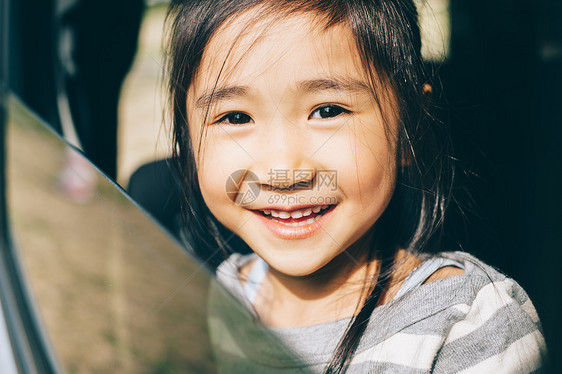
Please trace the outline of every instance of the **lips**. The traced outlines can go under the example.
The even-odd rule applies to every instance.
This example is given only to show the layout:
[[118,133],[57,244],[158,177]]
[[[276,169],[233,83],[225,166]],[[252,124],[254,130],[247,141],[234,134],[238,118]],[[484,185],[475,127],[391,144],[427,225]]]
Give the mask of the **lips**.
[[261,222],[275,235],[283,239],[301,239],[312,235],[318,231],[325,223],[337,205],[318,205],[316,206],[310,206],[297,209],[287,210],[273,209],[275,208],[255,210],[253,212],[259,217]]

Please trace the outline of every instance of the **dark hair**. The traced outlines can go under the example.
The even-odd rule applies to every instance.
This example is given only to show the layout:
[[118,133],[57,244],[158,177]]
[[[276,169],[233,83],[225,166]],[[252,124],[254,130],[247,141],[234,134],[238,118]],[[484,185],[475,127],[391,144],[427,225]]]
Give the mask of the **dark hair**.
[[325,28],[340,24],[348,25],[354,35],[357,47],[370,78],[375,100],[380,104],[383,95],[394,93],[396,105],[392,113],[383,113],[383,119],[391,115],[398,119],[397,168],[397,183],[391,202],[376,225],[376,233],[370,257],[381,260],[376,282],[356,317],[352,319],[326,371],[332,374],[345,371],[374,308],[378,305],[387,286],[394,266],[394,256],[400,247],[416,254],[438,251],[445,210],[450,197],[453,174],[453,168],[448,155],[450,150],[447,132],[442,123],[432,118],[429,111],[430,100],[423,87],[430,81],[425,71],[421,53],[421,41],[416,9],[412,0],[173,0],[168,15],[171,25],[168,48],[169,90],[174,139],[174,153],[182,183],[186,235],[195,252],[215,267],[232,252],[250,252],[246,244],[217,221],[204,203],[198,184],[194,155],[194,146],[189,136],[187,119],[186,94],[200,65],[205,48],[210,39],[227,18],[259,6],[259,15],[289,16],[293,14],[313,14]]

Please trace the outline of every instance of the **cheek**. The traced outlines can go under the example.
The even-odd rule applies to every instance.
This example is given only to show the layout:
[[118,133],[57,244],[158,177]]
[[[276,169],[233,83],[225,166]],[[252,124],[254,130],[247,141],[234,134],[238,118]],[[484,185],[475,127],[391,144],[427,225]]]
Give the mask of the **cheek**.
[[[227,197],[224,189],[227,173],[223,168],[223,164],[221,158],[221,154],[216,151],[216,146],[209,144],[209,134],[201,134],[201,128],[196,125],[189,129],[194,151],[194,156],[197,169],[197,175],[200,191],[205,202],[211,211],[216,215],[214,211],[218,201]],[[188,119],[190,123],[197,123],[197,118],[192,117]]]
[[202,150],[201,154],[197,161],[198,179],[202,195],[207,205],[213,214],[219,218],[220,208],[225,205],[231,203],[226,190],[229,177],[235,167],[228,164],[233,160],[223,157],[221,153],[214,150],[210,147],[205,146]]
[[246,154],[241,154],[240,147],[237,143],[217,136],[212,131],[208,131],[204,136],[202,146],[198,153],[197,162],[198,180],[203,199],[215,217],[231,230],[236,229],[229,223],[237,222],[237,218],[232,216],[233,211],[231,208],[236,206],[232,193],[236,194],[239,175],[236,171],[247,169],[248,165]]
[[395,160],[392,152],[389,146],[385,144],[376,149],[362,147],[357,153],[357,166],[356,170],[358,183],[358,188],[367,191],[372,191],[374,190],[387,193],[393,189],[395,181]]
[[378,217],[387,206],[393,194],[395,183],[395,179],[394,168],[388,163],[382,164],[370,154],[365,154],[363,158],[358,162],[356,168],[350,168],[344,171],[341,186],[347,199],[356,203],[356,214],[365,214]]
[[[228,177],[228,172],[221,172],[218,168],[214,171],[209,168],[205,167],[203,168],[199,168],[198,174],[198,178],[201,192],[205,202],[214,214],[217,207],[225,203],[228,199],[225,189],[226,181]],[[206,163],[211,163],[209,159]]]
[[355,129],[355,157],[357,165],[356,168],[360,187],[368,189],[375,188],[387,193],[392,192],[396,177],[396,140],[390,138],[385,129],[381,117],[376,125],[361,123],[360,127]]
[[342,166],[339,173],[341,177],[340,185],[347,198],[357,203],[356,208],[359,212],[374,216],[379,216],[388,204],[393,194],[396,178],[395,155],[394,146],[382,132],[376,133],[366,133],[360,132],[354,134],[348,147],[350,151],[343,154],[340,160]]

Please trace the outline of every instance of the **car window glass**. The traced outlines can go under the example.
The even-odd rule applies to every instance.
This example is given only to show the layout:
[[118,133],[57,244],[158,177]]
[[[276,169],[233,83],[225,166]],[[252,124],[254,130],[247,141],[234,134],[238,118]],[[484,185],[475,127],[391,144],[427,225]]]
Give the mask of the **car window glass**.
[[[217,288],[211,273],[148,217],[114,184],[104,177],[76,151],[65,143],[13,96],[8,102],[7,155],[7,200],[13,241],[37,319],[56,362],[64,373],[203,373],[216,371],[217,366],[208,331],[208,292],[210,287]],[[265,330],[254,324],[251,317],[225,292],[218,288],[222,306],[243,331],[252,331],[252,339],[260,339],[289,360],[294,360]],[[97,178],[97,182],[88,199],[81,199],[79,194],[70,194],[61,184],[61,171],[75,173],[80,179]],[[70,155],[77,165],[67,165]],[[238,342],[233,341],[229,343],[234,351]]]

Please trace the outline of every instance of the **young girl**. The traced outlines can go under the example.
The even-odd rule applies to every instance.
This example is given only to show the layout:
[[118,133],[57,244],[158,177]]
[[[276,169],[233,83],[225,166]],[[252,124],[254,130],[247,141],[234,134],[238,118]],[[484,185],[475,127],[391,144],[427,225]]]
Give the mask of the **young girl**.
[[[411,0],[189,0],[172,2],[169,55],[170,91],[177,159],[184,188],[187,238],[198,254],[216,267],[218,280],[301,359],[301,363],[284,360],[228,320],[228,313],[217,308],[212,319],[224,321],[210,326],[217,345],[219,368],[227,372],[291,372],[305,368],[316,372],[527,373],[539,370],[545,347],[536,312],[521,286],[473,257],[460,252],[440,252],[439,238],[453,178],[444,128],[428,114],[431,88],[420,54],[421,45],[416,10]],[[241,345],[236,349],[226,349],[226,342]]]

